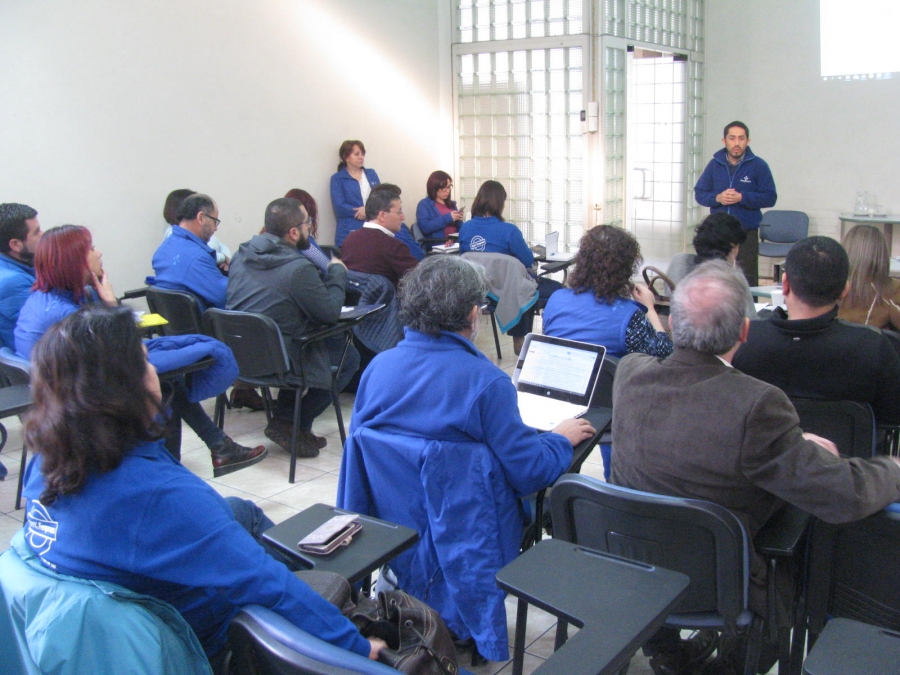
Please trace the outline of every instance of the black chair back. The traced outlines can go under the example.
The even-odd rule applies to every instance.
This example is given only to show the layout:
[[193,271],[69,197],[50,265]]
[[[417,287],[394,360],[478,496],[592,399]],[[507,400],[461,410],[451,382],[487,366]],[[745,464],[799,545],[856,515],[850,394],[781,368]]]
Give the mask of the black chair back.
[[834,442],[842,456],[868,458],[873,456],[875,451],[875,422],[871,408],[866,404],[849,401],[828,401],[798,398],[791,398],[800,419],[800,426],[804,431],[816,434]]
[[601,369],[591,405],[594,407],[602,407],[613,408],[612,393],[614,379],[619,360],[619,358],[607,355],[604,359]]
[[2,347],[0,350],[0,386],[25,385],[29,384],[30,380],[30,362],[18,356],[9,347]]
[[271,378],[280,378],[291,371],[291,365],[282,336],[275,322],[269,317],[262,314],[210,308],[203,314],[203,325],[205,332],[230,347],[238,363],[240,378],[252,383],[256,380]]
[[554,485],[551,494],[552,519],[555,537],[593,549],[683,573],[692,579],[687,593],[673,611],[678,614],[719,614],[724,625],[736,625],[747,606],[747,585],[749,577],[749,546],[745,530],[737,517],[725,508],[710,502],[652,494],[608,484],[585,476],[566,474]]
[[162,334],[167,336],[203,333],[202,327],[200,306],[196,296],[187,292],[163,289],[151,285],[146,291],[146,301],[151,312],[162,316],[170,323],[160,326]]
[[900,630],[900,578],[897,573],[897,562],[900,558],[900,513],[883,511],[857,522],[839,526],[816,521],[810,546],[808,600],[811,641],[821,632],[828,617],[843,617],[894,630]]

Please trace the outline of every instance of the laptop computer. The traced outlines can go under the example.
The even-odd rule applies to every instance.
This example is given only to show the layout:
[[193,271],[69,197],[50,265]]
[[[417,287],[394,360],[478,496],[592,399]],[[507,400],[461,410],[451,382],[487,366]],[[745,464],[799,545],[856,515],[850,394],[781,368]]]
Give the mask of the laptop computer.
[[603,346],[537,334],[527,334],[511,381],[516,386],[520,415],[526,424],[540,430],[552,430],[563,420],[583,415],[589,407],[595,391],[606,350]]
[[555,231],[546,235],[545,240],[545,259],[548,261],[567,261],[572,260],[575,256],[575,252],[562,252],[558,250],[559,236],[559,232]]

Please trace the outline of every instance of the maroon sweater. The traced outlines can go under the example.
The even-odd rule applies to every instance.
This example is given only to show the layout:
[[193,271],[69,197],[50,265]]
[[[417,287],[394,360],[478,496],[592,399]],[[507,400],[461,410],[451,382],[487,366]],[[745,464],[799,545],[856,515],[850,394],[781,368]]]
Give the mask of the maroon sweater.
[[378,229],[364,227],[352,232],[344,241],[341,247],[341,257],[348,269],[369,274],[379,274],[389,279],[396,287],[401,277],[419,262],[411,254],[406,244],[396,238],[390,236]]

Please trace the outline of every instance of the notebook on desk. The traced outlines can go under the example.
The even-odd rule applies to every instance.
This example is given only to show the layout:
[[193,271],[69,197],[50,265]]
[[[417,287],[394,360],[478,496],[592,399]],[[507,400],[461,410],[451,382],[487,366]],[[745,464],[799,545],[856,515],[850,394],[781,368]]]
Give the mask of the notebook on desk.
[[575,252],[562,252],[558,250],[559,236],[559,232],[555,231],[546,235],[545,240],[545,258],[548,262],[553,261],[567,261],[572,260],[575,256]]
[[552,430],[563,420],[583,415],[589,407],[595,390],[606,351],[605,347],[577,341],[529,333],[525,339],[522,351],[513,374],[512,381],[516,388],[520,414],[525,424],[541,430]]

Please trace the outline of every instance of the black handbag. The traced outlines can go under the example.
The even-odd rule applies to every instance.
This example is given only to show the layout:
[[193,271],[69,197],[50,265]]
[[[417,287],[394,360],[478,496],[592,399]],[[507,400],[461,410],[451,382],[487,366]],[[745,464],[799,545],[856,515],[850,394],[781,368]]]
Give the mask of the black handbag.
[[375,637],[384,640],[388,646],[380,651],[378,660],[399,671],[411,675],[458,675],[459,671],[454,644],[449,631],[438,613],[426,604],[402,591],[379,592],[377,600],[361,597],[355,611],[349,615],[364,637]]

